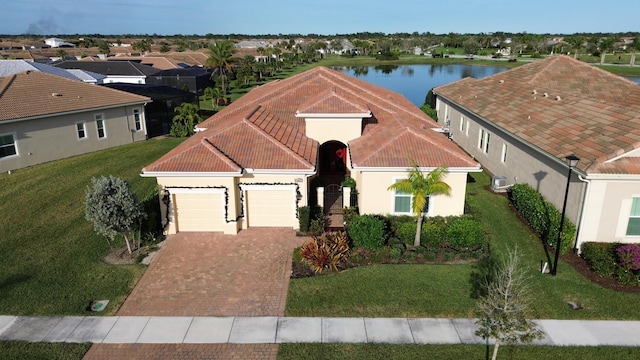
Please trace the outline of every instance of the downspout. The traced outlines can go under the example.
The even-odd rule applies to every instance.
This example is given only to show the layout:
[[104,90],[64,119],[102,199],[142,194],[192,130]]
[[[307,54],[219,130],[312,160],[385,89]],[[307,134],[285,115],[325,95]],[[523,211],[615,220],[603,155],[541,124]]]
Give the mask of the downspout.
[[591,181],[585,178],[581,174],[577,174],[578,179],[583,182],[586,183],[586,187],[584,191],[581,203],[579,217],[579,223],[576,232],[576,239],[573,248],[574,255],[578,255],[580,251],[578,248],[578,244],[581,233],[584,220],[584,215],[586,207],[590,189],[590,185]]

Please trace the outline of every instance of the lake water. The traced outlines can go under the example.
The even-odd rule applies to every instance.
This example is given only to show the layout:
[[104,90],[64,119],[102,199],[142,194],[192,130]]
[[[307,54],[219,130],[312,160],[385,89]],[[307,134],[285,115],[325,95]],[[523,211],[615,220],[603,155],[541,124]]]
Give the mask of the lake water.
[[[508,68],[503,67],[457,64],[437,65],[395,65],[334,67],[338,70],[360,79],[402,94],[418,107],[424,104],[426,95],[429,90],[435,87],[459,80],[465,77],[481,78],[508,70]],[[640,77],[629,77],[627,78],[640,84]]]

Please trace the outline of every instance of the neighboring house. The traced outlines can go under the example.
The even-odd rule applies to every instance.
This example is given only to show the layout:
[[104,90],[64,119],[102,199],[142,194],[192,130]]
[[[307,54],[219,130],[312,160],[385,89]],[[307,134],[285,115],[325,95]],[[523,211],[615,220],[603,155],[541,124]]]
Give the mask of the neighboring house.
[[52,48],[75,48],[76,46],[77,45],[67,42],[66,43],[63,39],[57,38],[49,38],[44,40],[45,44],[51,47]]
[[191,92],[198,95],[204,95],[204,90],[208,87],[215,87],[215,83],[211,78],[211,72],[205,68],[195,67],[190,68],[184,68],[164,70],[157,73],[147,78],[147,83],[151,84],[172,86],[174,88]]
[[147,65],[160,70],[164,70],[184,68],[189,67],[189,65],[180,62],[161,56],[116,56],[114,57],[108,57],[107,60],[110,61],[130,61],[137,62],[142,64]]
[[578,226],[577,247],[585,241],[614,242],[640,242],[640,86],[631,81],[566,56],[558,55],[481,79],[466,78],[434,89],[440,125],[449,127],[453,140],[479,161],[486,170],[497,176],[504,176],[505,184],[528,183],[561,210],[563,206],[569,168],[564,160],[573,153],[581,159],[572,175],[567,204],[567,217]]
[[105,76],[100,74],[90,72],[76,69],[63,69],[53,66],[32,61],[20,60],[0,60],[0,77],[3,77],[14,74],[27,71],[39,71],[67,78],[69,79],[83,81],[88,83],[101,84]]
[[145,112],[146,128],[148,137],[152,137],[169,134],[173,118],[175,114],[173,110],[184,102],[198,104],[198,97],[193,93],[162,85],[142,84],[116,83],[103,85],[106,87],[144,96],[153,100],[145,106]]
[[105,75],[106,77],[102,83],[119,83],[117,82],[140,84],[145,84],[148,77],[155,74],[161,70],[135,62],[127,61],[97,61],[65,61],[54,64],[57,67],[65,69],[79,69]]
[[144,104],[151,101],[149,98],[89,84],[37,71],[29,71],[0,78],[0,173],[51,161],[104,149],[146,139]]
[[386,190],[388,186],[405,177],[412,157],[425,173],[441,165],[450,167],[444,179],[452,188],[451,196],[439,195],[429,198],[427,216],[463,214],[468,172],[482,171],[480,166],[438,130],[439,126],[406,98],[396,93],[324,67],[317,67],[296,76],[257,87],[198,126],[199,132],[159,159],[142,170],[142,177],[157,177],[162,205],[162,217],[168,233],[187,231],[219,231],[232,234],[248,227],[279,227],[298,228],[297,207],[318,204],[329,210],[341,211],[344,204],[349,205],[350,195],[340,199],[340,183],[347,175],[355,179],[357,186],[357,204],[361,213],[410,215],[411,195]]

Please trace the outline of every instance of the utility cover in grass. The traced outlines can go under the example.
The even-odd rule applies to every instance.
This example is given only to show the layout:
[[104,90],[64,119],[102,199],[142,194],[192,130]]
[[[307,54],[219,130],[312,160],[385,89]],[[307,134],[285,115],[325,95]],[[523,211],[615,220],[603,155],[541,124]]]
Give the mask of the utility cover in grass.
[[96,312],[100,312],[104,310],[109,302],[109,300],[100,300],[92,302],[91,307],[91,311]]

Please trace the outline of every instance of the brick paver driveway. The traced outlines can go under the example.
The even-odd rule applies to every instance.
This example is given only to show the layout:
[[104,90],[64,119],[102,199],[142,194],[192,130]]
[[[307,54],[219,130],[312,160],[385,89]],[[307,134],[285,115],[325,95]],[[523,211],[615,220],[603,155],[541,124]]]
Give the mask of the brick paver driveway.
[[[240,232],[235,236],[218,233],[180,233],[169,237],[116,315],[125,316],[284,316],[289,277],[291,269],[291,255],[294,248],[303,244],[307,238],[295,236],[295,231],[290,229],[264,228],[252,228]],[[270,344],[246,345],[224,344],[150,344],[123,344],[119,345],[99,344],[91,347],[84,359],[126,358],[130,359],[143,358],[169,359],[174,358],[211,359],[275,359],[278,345]]]
[[252,228],[240,232],[235,236],[218,233],[180,233],[169,237],[162,248],[119,311],[117,315],[180,316],[280,316],[284,315],[286,296],[291,268],[291,255],[294,248],[302,244],[305,238],[295,236],[294,229]]

